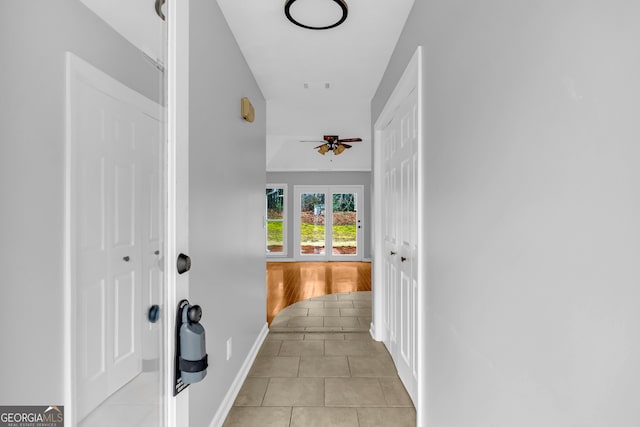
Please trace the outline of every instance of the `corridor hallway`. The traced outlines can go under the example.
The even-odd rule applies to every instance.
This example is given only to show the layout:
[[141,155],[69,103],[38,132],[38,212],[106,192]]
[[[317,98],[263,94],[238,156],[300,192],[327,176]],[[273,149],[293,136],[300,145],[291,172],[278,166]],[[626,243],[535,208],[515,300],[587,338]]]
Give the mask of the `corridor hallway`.
[[[360,291],[371,291],[371,262],[267,262],[266,266],[267,282],[267,320],[269,325],[278,313],[285,308],[297,302],[324,295]],[[318,316],[313,311],[311,316]],[[326,308],[337,308],[335,306]]]
[[[414,406],[399,378],[391,357],[383,344],[373,340],[368,332],[371,320],[371,291],[357,291],[358,285],[370,287],[370,263],[273,263],[269,280],[268,295],[288,295],[320,292],[319,296],[297,302],[281,310],[271,321],[269,333],[243,385],[225,422],[224,427],[280,426],[285,427],[366,427],[373,426],[414,427],[416,423]],[[355,291],[325,294],[319,291],[333,286],[350,287]],[[294,277],[304,277],[295,290],[284,286],[285,282],[292,283]],[[275,308],[279,303],[267,300]],[[274,275],[284,280],[274,280]]]

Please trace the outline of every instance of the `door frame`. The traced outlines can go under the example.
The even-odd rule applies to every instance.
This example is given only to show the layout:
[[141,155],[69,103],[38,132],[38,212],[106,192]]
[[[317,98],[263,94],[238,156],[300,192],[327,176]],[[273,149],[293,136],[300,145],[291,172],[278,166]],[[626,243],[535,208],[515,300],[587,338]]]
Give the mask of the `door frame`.
[[426,249],[426,197],[425,188],[426,154],[424,135],[424,127],[423,50],[419,45],[407,66],[374,125],[374,139],[373,154],[374,158],[373,177],[374,188],[373,195],[373,267],[372,272],[373,316],[370,334],[376,341],[388,341],[383,325],[384,308],[386,302],[383,290],[384,278],[384,225],[382,221],[384,204],[382,192],[383,184],[383,172],[382,141],[383,131],[394,117],[401,104],[414,89],[418,91],[418,148],[417,146],[418,162],[416,166],[417,180],[417,253],[415,260],[417,264],[416,326],[417,398],[415,404],[418,425],[426,425],[426,401],[427,387],[426,376],[427,312]]
[[166,427],[189,426],[189,391],[188,387],[174,397],[175,383],[174,360],[177,346],[175,329],[178,302],[189,297],[189,274],[177,275],[175,261],[180,253],[189,254],[189,114],[189,1],[169,1],[167,4],[166,20],[167,24],[167,60],[165,81],[166,87],[166,128],[167,133],[165,178],[166,204],[165,237],[165,255],[164,272],[166,292],[165,326],[165,417]]
[[[362,261],[364,250],[363,244],[364,238],[363,232],[364,200],[364,185],[295,185],[293,193],[293,214],[294,218],[293,225],[293,251],[292,256],[297,261]],[[326,194],[325,203],[325,224],[327,219],[332,213],[332,209],[327,200],[333,194],[339,193],[342,188],[347,192],[353,192],[357,193],[356,204],[357,217],[360,221],[359,228],[356,229],[357,234],[356,239],[357,251],[357,255],[334,255],[329,252],[330,247],[326,244],[332,241],[332,227],[325,227],[325,255],[301,255],[299,251],[300,243],[300,193],[306,190],[321,192]]]

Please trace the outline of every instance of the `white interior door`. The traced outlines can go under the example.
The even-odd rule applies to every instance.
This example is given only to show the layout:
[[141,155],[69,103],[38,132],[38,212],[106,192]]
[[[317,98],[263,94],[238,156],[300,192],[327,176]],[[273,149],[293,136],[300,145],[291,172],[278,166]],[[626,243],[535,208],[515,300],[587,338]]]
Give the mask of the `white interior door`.
[[71,118],[72,168],[71,172],[72,196],[72,232],[72,270],[75,274],[76,317],[77,321],[76,381],[81,392],[77,394],[78,417],[83,417],[108,396],[109,383],[107,361],[109,340],[108,313],[109,309],[108,298],[110,280],[108,262],[108,196],[112,182],[108,175],[108,160],[109,156],[107,128],[104,124],[104,111],[105,95],[85,84],[77,84],[71,87]]
[[362,243],[364,226],[363,221],[363,186],[294,186],[294,258],[298,260],[315,261],[361,261],[363,250]]
[[382,214],[384,227],[384,284],[385,306],[383,319],[385,331],[385,342],[394,360],[400,377],[415,402],[417,387],[417,281],[418,225],[417,194],[418,132],[417,121],[418,101],[417,90],[413,90],[402,103],[389,124],[382,132],[383,174],[383,197],[385,201]]
[[[76,361],[75,386],[77,419],[82,419],[114,393],[142,373],[143,356],[157,358],[155,378],[160,377],[162,332],[162,322],[158,322],[153,330],[147,327],[146,349],[142,331],[147,322],[148,302],[152,299],[162,304],[162,267],[145,252],[159,251],[163,228],[160,198],[162,189],[161,154],[161,107],[128,88],[76,57],[69,55],[69,121],[70,198],[72,303],[75,308],[72,325],[76,325],[74,357]],[[156,425],[161,425],[162,381],[144,381],[144,386],[126,399],[134,405],[141,399],[150,406],[150,414],[157,414]]]

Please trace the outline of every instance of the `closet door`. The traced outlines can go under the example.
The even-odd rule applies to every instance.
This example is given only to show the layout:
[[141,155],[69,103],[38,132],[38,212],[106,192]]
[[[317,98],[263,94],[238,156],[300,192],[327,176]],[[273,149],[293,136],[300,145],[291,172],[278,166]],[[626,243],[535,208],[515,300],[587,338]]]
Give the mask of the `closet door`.
[[412,398],[415,400],[417,391],[417,249],[418,245],[417,186],[417,91],[413,91],[402,103],[392,120],[382,132],[383,174],[383,183],[382,196],[385,201],[382,214],[384,245],[384,277],[383,290],[385,303],[383,321],[387,346],[395,362],[399,375]]
[[[162,324],[148,322],[146,312],[152,304],[162,305],[162,268],[158,262],[162,241],[162,152],[160,112],[161,107],[122,85],[78,58],[70,56],[69,117],[70,264],[71,276],[72,330],[75,346],[72,354],[77,402],[76,415],[80,421],[113,394],[142,373],[143,358],[156,361],[155,379],[162,364]],[[133,403],[158,399],[151,409],[158,409],[162,394],[161,381],[145,379],[144,392],[129,398]]]

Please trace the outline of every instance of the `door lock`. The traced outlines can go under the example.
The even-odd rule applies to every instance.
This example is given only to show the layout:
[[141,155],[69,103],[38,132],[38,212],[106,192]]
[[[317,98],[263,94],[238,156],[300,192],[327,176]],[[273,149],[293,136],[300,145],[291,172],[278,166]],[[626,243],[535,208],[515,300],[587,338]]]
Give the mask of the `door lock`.
[[190,270],[191,266],[191,261],[190,257],[182,253],[181,252],[178,256],[177,261],[177,270],[179,274],[182,274]]
[[154,323],[155,323],[159,320],[160,314],[160,309],[158,305],[152,305],[149,309],[147,314],[149,322]]

